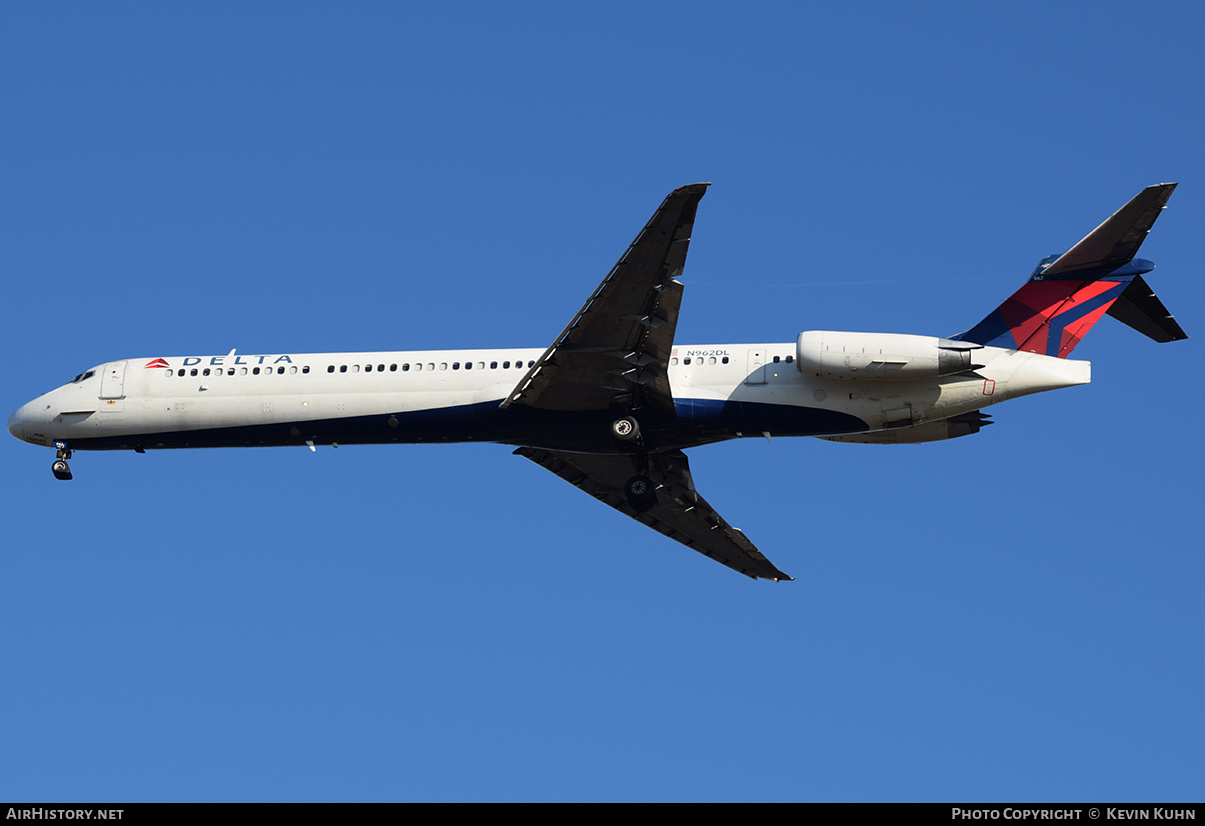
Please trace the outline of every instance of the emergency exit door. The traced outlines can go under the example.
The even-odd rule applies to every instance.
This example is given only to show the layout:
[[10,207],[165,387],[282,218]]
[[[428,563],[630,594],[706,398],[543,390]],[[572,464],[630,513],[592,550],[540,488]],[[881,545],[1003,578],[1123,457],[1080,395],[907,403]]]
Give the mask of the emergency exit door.
[[747,376],[745,383],[753,385],[758,384],[764,384],[767,382],[766,373],[766,350],[759,348],[753,348],[748,351],[747,360]]

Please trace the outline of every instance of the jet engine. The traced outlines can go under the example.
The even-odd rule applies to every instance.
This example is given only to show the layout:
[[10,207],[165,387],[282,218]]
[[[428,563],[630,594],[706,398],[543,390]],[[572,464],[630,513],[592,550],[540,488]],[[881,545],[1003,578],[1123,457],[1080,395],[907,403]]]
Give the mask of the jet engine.
[[821,331],[809,331],[799,334],[797,341],[796,365],[801,373],[826,378],[891,380],[923,379],[950,375],[976,369],[984,365],[973,363],[972,352],[984,346],[974,343],[914,335]]

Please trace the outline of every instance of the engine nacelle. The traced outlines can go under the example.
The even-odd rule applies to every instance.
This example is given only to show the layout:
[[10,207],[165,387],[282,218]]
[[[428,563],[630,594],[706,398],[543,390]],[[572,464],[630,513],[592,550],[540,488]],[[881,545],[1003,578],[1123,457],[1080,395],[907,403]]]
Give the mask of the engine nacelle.
[[972,351],[983,348],[980,344],[914,335],[819,331],[807,331],[798,335],[796,361],[800,373],[825,378],[899,380],[941,377],[983,367],[972,362]]
[[952,439],[979,432],[985,426],[994,424],[987,415],[978,410],[941,420],[927,422],[917,425],[869,432],[835,436],[824,436],[819,438],[835,442],[871,444],[915,444]]

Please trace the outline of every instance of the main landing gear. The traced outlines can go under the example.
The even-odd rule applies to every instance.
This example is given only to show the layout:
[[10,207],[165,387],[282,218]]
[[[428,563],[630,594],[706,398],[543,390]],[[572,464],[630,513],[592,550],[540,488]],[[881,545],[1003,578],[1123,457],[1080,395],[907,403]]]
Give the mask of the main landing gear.
[[67,460],[71,458],[72,452],[62,443],[55,443],[58,448],[56,455],[56,459],[52,464],[52,473],[56,479],[67,481],[73,478]]
[[[637,466],[643,471],[628,479],[624,486],[624,493],[630,507],[639,512],[647,511],[657,505],[657,486],[649,476],[645,475],[647,466],[647,458],[643,457]],[[610,425],[610,435],[615,443],[626,450],[631,450],[641,444],[641,431],[638,421],[631,415],[616,418]]]
[[611,435],[614,440],[622,444],[627,444],[638,441],[641,435],[638,422],[633,416],[624,416],[612,422],[610,428]]
[[638,512],[645,512],[657,504],[656,484],[648,477],[643,475],[637,475],[632,477],[625,483],[624,490],[629,505]]

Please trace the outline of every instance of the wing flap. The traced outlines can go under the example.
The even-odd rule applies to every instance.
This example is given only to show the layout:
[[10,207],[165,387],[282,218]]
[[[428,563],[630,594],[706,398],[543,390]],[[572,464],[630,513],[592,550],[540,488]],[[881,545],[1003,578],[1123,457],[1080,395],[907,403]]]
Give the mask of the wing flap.
[[[630,454],[580,454],[550,451],[522,446],[514,452],[533,461],[608,505],[660,533],[749,577],[779,581],[792,579],[773,565],[740,530],[732,527],[696,492],[686,455],[680,451],[648,455],[648,468],[640,467],[641,458]],[[626,482],[636,474],[648,476],[657,487],[656,504],[646,510],[638,510],[630,504],[624,490]]]

